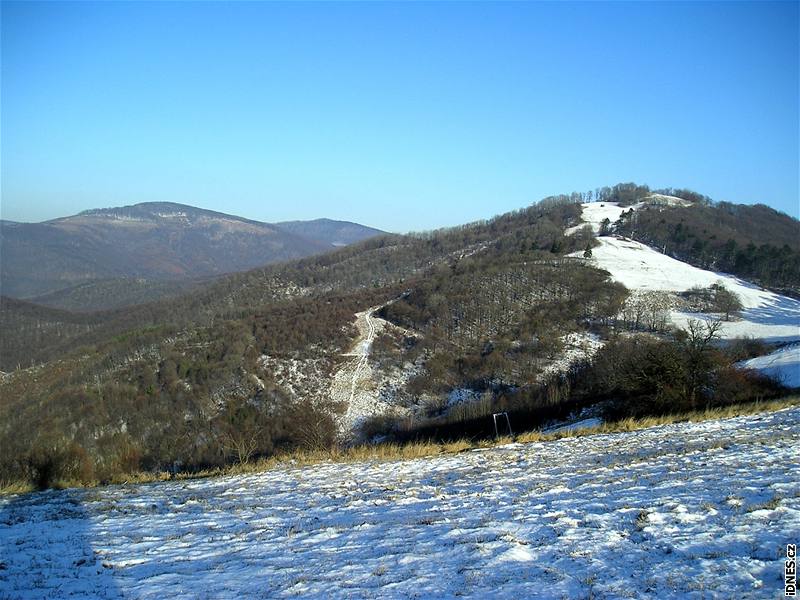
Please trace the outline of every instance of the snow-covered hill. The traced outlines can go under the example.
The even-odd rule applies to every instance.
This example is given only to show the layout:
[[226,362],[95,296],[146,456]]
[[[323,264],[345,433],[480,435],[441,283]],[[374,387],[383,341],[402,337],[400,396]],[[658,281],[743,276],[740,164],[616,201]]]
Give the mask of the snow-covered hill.
[[[800,301],[768,291],[731,275],[701,269],[675,259],[639,242],[609,235],[598,237],[599,246],[593,249],[591,260],[599,267],[608,271],[615,280],[636,291],[649,291],[684,292],[696,287],[706,287],[719,283],[740,297],[744,308],[739,318],[723,324],[719,334],[723,338],[752,337],[771,342],[792,342],[800,340]],[[615,203],[583,203],[582,217],[584,224],[572,228],[572,232],[589,224],[595,233],[599,233],[604,218],[612,223],[618,220],[623,211],[640,208],[642,204],[629,207],[621,207]],[[710,319],[710,315],[673,310],[669,316],[676,326],[685,327],[690,319]],[[794,346],[790,351],[794,354],[796,363],[800,362],[800,346]]]
[[785,544],[800,540],[800,486],[795,463],[800,423],[800,407],[773,413],[698,424],[683,423],[634,432],[501,447],[408,462],[332,464],[202,480],[50,492],[0,499],[0,598],[370,598],[446,597],[497,598],[754,598],[777,597],[782,593]]

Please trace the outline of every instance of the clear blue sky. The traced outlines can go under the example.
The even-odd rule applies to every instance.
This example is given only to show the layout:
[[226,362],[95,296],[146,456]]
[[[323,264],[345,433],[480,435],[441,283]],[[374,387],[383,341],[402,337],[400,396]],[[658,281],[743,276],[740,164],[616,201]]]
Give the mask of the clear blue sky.
[[291,3],[2,3],[2,218],[34,222],[93,208],[152,201],[181,202],[267,221],[327,217],[352,220],[394,231],[418,230],[461,223],[525,206],[546,195],[586,190],[623,181],[691,188],[722,201],[761,202],[798,216],[799,3]]

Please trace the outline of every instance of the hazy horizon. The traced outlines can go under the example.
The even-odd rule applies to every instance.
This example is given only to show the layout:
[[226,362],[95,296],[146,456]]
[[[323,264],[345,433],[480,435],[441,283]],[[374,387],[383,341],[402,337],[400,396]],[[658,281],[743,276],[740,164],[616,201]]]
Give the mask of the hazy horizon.
[[501,4],[67,3],[2,3],[2,219],[36,223],[86,210],[148,202],[177,202],[266,222],[326,218],[356,222],[389,231],[427,230],[482,219],[531,204],[544,197],[632,181],[655,188],[687,187],[721,201],[765,204],[798,218],[799,36],[798,3],[563,3]]

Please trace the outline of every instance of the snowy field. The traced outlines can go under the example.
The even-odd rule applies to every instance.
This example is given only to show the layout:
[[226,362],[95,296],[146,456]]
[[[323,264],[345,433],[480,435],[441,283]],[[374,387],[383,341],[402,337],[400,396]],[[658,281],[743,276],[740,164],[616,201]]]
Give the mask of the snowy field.
[[[720,332],[721,338],[752,337],[772,342],[788,342],[800,340],[800,301],[764,290],[750,283],[730,275],[701,269],[675,259],[636,241],[609,236],[597,237],[600,245],[593,249],[592,260],[598,267],[607,270],[614,280],[621,283],[631,290],[678,292],[686,291],[696,286],[707,287],[718,282],[740,296],[744,308],[739,319],[724,323]],[[587,203],[582,205],[582,220],[597,232],[603,219],[608,218],[613,224],[625,209],[638,209],[640,205],[623,208],[614,203]],[[708,315],[672,311],[671,321],[677,326],[685,328],[690,319],[708,318]]]
[[800,479],[797,472],[800,407],[774,413],[698,424],[684,423],[635,432],[502,447],[407,462],[331,464],[201,480],[43,493],[0,499],[0,598],[388,598],[776,598],[782,595],[785,543],[800,541]]

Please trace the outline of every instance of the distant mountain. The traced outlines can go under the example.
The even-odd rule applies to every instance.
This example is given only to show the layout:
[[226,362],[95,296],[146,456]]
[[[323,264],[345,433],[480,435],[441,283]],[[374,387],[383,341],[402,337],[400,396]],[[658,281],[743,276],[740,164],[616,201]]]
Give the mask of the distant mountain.
[[276,226],[290,233],[321,242],[337,247],[349,245],[384,233],[383,231],[355,223],[322,218],[309,221],[291,221],[275,223]]
[[326,252],[338,246],[379,234],[378,230],[354,224],[325,220],[275,225],[175,203],[144,203],[130,206],[85,211],[77,215],[39,223],[21,223],[0,220],[0,285],[4,295],[20,298],[32,298],[83,284],[109,279],[180,280],[212,276],[250,269],[270,263]]

